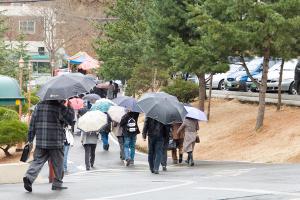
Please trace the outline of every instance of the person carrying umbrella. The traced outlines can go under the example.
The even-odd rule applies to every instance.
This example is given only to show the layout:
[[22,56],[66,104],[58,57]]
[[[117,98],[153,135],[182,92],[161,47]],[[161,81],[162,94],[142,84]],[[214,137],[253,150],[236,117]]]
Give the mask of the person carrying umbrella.
[[110,81],[108,86],[107,93],[107,98],[111,100],[112,99],[114,98],[114,88],[113,81]]
[[184,138],[183,149],[188,155],[188,157],[186,161],[185,162],[191,166],[194,166],[193,154],[194,148],[196,142],[197,132],[199,129],[199,127],[198,120],[188,117],[186,117],[182,124],[177,131],[177,134],[180,134],[181,131],[184,130],[185,134]]
[[138,122],[139,113],[135,112],[128,111],[128,113],[124,116],[123,117],[120,123],[120,125],[122,128],[123,133],[124,137],[124,150],[125,156],[126,166],[129,166],[131,163],[133,166],[134,162],[135,152],[136,141],[136,137],[140,132],[137,122]]
[[[182,163],[183,155],[183,150],[184,134],[184,130],[182,130],[178,132],[178,130],[182,123],[173,123],[172,126],[172,136],[174,143],[175,141],[176,147],[175,149],[172,149],[172,154],[173,164],[175,164]],[[179,158],[179,160],[177,154],[177,150],[178,148]]]
[[164,141],[166,141],[168,137],[168,133],[169,131],[168,126],[154,119],[147,117],[144,124],[143,132],[142,133],[145,141],[148,135],[148,161],[151,173],[158,174],[159,174],[159,168],[162,158]]
[[24,187],[28,192],[32,192],[32,184],[36,179],[44,164],[50,159],[53,165],[55,176],[52,186],[52,190],[57,190],[68,189],[62,186],[63,182],[63,165],[64,153],[63,149],[64,145],[65,133],[64,127],[67,125],[72,125],[74,117],[74,112],[69,103],[66,108],[63,101],[53,100],[51,101],[42,101],[36,106],[31,119],[30,126],[28,134],[28,143],[32,145],[33,140],[36,136],[36,146],[34,154],[34,159],[30,165],[24,177],[23,176]]

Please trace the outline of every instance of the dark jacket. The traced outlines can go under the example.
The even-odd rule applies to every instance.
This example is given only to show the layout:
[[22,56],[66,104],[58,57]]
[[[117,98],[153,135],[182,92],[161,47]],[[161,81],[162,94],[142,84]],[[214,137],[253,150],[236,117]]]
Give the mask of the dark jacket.
[[[121,120],[120,125],[122,128],[123,135],[126,136],[135,135],[140,133],[140,131],[138,125],[137,126],[138,121],[139,113],[135,112],[129,112],[123,116]],[[128,132],[127,127],[128,120],[131,119],[129,118],[133,118],[136,122],[137,127],[136,125],[136,127],[137,131],[133,133],[132,132]]]
[[65,135],[65,131],[64,127],[67,125],[73,125],[74,121],[74,111],[72,108],[66,107],[57,101],[43,101],[38,104],[33,112],[30,124],[28,136],[28,141],[31,143],[36,135],[36,146],[40,148],[49,149],[53,149],[62,148],[64,144]]
[[143,131],[143,138],[146,138],[148,134],[148,137],[160,137],[164,139],[168,138],[170,130],[168,125],[165,125],[158,121],[147,117],[145,120]]

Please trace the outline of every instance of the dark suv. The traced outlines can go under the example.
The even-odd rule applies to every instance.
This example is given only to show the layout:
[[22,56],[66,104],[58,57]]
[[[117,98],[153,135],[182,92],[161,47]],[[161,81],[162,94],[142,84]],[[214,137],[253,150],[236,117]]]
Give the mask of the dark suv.
[[295,87],[297,91],[298,94],[300,94],[300,62],[299,59],[295,69],[295,77],[294,79],[295,83]]

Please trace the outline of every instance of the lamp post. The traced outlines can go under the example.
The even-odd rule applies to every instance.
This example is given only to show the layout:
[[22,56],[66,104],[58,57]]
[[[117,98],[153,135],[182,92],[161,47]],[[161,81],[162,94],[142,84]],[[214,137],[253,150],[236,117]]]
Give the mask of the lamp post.
[[[22,95],[22,91],[23,73],[24,61],[22,55],[19,61],[19,79],[20,91],[20,95]],[[22,113],[22,101],[20,101],[19,108],[19,118],[21,121]]]
[[32,65],[31,61],[29,61],[28,66],[28,89],[27,88],[28,96],[28,124],[30,123],[31,115],[31,82],[30,84],[31,80],[31,73]]

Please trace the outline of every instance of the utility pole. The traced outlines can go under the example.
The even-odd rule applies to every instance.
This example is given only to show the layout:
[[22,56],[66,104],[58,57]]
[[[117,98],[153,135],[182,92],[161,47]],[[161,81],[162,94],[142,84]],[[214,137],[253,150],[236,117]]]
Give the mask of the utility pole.
[[28,66],[28,72],[29,76],[28,81],[28,90],[27,88],[28,96],[28,122],[27,120],[29,126],[30,123],[31,115],[31,82],[30,84],[31,80],[31,73],[32,65],[31,61],[29,61]]
[[[23,79],[23,73],[24,61],[22,55],[19,61],[19,79],[20,91],[20,95],[22,95],[22,91]],[[20,101],[19,106],[19,118],[21,121],[22,115],[22,101]]]

